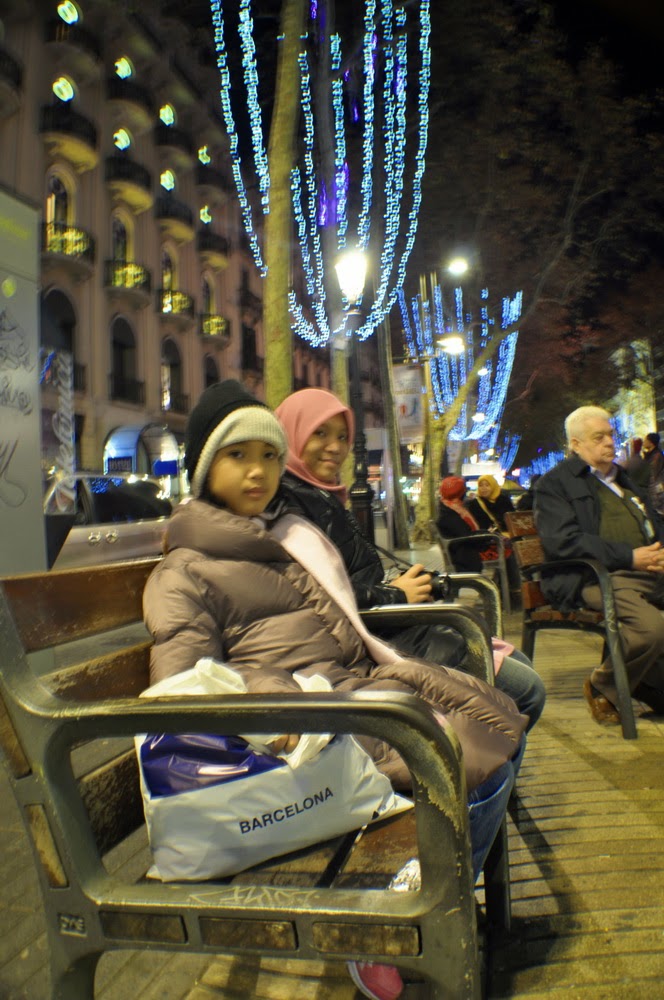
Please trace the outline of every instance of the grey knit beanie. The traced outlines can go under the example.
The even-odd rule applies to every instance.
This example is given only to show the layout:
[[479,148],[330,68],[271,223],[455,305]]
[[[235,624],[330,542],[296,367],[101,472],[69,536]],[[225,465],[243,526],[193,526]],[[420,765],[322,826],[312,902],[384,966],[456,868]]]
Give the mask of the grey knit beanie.
[[278,454],[281,470],[284,468],[287,443],[285,433],[276,418],[265,404],[256,399],[236,380],[227,380],[212,385],[205,390],[190,415],[185,434],[185,467],[188,475],[192,496],[199,497],[202,493],[213,458],[219,449],[242,441],[255,440],[263,441],[273,446]]

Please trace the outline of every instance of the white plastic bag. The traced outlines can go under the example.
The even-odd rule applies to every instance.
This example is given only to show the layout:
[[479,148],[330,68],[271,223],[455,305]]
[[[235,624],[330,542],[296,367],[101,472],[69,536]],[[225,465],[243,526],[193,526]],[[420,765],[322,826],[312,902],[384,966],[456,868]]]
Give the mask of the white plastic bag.
[[[210,879],[236,873],[261,862],[359,828],[371,821],[413,807],[410,801],[393,793],[389,780],[378,771],[371,758],[350,735],[303,734],[296,750],[274,769],[201,788],[163,796],[151,795],[141,767],[141,783],[147,827],[155,865],[148,874],[165,881]],[[211,693],[239,693],[245,690],[242,679],[228,666],[204,659],[191,670],[169,678],[145,691],[143,697]],[[331,690],[327,681],[318,675],[318,679],[298,678],[308,689]],[[141,746],[148,737],[136,736],[136,750],[141,765]],[[266,736],[250,740],[260,753]]]

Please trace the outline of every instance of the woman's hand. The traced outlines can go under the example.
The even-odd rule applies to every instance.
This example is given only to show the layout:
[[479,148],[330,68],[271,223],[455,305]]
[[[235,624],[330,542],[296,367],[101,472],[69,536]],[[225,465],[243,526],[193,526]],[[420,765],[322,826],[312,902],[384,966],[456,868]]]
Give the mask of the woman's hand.
[[388,582],[390,586],[396,587],[404,592],[407,603],[419,603],[426,602],[431,600],[431,575],[425,572],[423,564],[415,564],[402,575]]
[[300,738],[299,734],[285,734],[275,738],[267,744],[273,754],[277,755],[282,753],[289,754],[297,747]]

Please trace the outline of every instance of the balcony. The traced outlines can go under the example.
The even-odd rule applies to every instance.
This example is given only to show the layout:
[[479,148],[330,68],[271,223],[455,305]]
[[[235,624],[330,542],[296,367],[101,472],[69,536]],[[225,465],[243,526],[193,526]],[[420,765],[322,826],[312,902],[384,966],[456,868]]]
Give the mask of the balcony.
[[168,392],[167,398],[162,400],[162,412],[178,414],[188,414],[190,409],[190,399],[189,394]]
[[230,183],[220,171],[199,162],[197,165],[195,181],[200,199],[213,205],[221,205],[228,201],[232,189]]
[[241,309],[251,313],[255,319],[261,319],[263,304],[261,298],[252,292],[246,287],[241,287],[239,294],[239,304]]
[[180,329],[185,329],[191,324],[194,318],[194,300],[189,294],[176,290],[157,289],[157,310],[163,320],[168,322]]
[[154,130],[154,142],[162,154],[163,161],[174,164],[175,170],[186,171],[192,168],[194,156],[193,142],[190,135],[176,126],[168,126],[159,121]]
[[106,260],[104,264],[104,286],[110,296],[123,301],[137,308],[143,308],[148,305],[151,299],[151,272],[144,267],[132,261]]
[[53,222],[42,224],[42,241],[41,248],[42,260],[45,266],[60,264],[66,268],[77,280],[84,280],[90,277],[94,269],[95,259],[95,240],[89,233],[68,224]]
[[22,68],[19,63],[4,47],[0,46],[0,119],[7,118],[16,112],[20,104],[20,94],[22,87]]
[[122,79],[116,75],[108,78],[106,86],[107,100],[112,114],[117,122],[125,125],[136,135],[146,132],[154,120],[155,114],[155,106],[150,92],[132,79]]
[[49,154],[53,158],[60,157],[65,159],[80,173],[93,169],[98,164],[97,141],[97,130],[93,123],[66,103],[59,102],[55,104],[41,106],[39,129]]
[[196,241],[196,248],[203,264],[215,270],[222,270],[226,268],[229,262],[230,252],[230,244],[227,238],[205,227],[198,230]]
[[161,196],[156,199],[155,210],[155,215],[163,235],[170,237],[179,243],[191,242],[195,235],[193,214],[190,208],[182,202],[169,196]]
[[152,179],[148,170],[128,157],[120,154],[107,157],[105,163],[105,178],[107,187],[114,202],[123,201],[137,215],[150,208],[154,203],[154,197],[152,193]]
[[98,77],[101,67],[101,50],[99,41],[88,28],[79,23],[67,24],[58,17],[46,22],[44,38],[48,46],[61,56],[63,65],[80,80],[87,82]]
[[145,396],[145,386],[144,382],[118,374],[112,373],[109,376],[109,399],[123,401],[138,405],[143,405]]
[[209,314],[200,314],[199,319],[199,336],[203,339],[215,343],[218,347],[223,348],[227,346],[230,341],[230,324],[227,318],[221,315]]

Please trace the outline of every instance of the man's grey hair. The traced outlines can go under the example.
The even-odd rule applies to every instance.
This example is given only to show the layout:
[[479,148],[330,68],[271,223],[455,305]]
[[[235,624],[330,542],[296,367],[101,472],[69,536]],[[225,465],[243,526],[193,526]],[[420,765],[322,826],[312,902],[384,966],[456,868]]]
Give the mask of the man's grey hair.
[[580,407],[575,410],[567,416],[564,425],[568,446],[571,445],[572,438],[582,438],[585,426],[590,419],[599,418],[610,420],[611,416],[606,410],[600,407],[587,405]]

